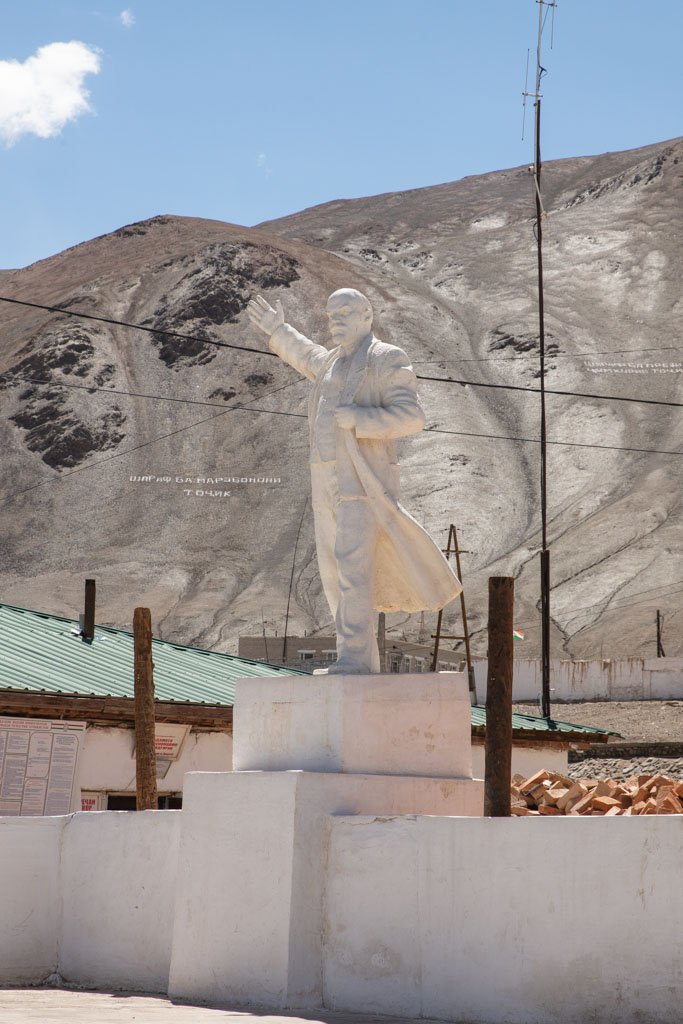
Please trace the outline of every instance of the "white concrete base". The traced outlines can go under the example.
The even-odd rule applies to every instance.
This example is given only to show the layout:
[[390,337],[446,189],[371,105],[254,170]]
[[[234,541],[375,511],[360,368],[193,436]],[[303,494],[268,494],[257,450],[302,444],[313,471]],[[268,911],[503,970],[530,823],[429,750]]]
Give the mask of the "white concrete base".
[[237,770],[290,770],[458,778],[472,778],[470,702],[468,686],[464,673],[439,673],[354,676],[303,676],[254,678],[237,681],[234,720],[233,766]]
[[329,815],[482,815],[484,784],[473,780],[288,771],[280,772],[192,773],[186,776],[169,993],[172,997],[275,1008],[322,1006],[323,909]]

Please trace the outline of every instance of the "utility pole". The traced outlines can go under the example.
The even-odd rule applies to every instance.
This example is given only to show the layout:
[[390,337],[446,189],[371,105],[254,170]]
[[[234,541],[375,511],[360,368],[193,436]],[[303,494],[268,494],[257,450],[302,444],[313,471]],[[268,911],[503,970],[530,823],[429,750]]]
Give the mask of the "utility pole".
[[659,609],[657,609],[656,616],[657,649],[657,658],[666,657],[662,643],[662,617]]
[[[461,612],[464,632],[462,636],[458,635],[442,635],[443,609],[439,610],[438,614],[436,632],[431,638],[435,641],[432,656],[431,671],[436,673],[440,643],[442,639],[455,640],[463,640],[465,643],[466,659],[471,702],[476,705],[477,701],[474,668],[471,655],[470,643],[471,635],[469,631],[464,590],[464,586],[460,594]],[[455,554],[456,562],[457,576],[461,584],[463,583],[460,559],[460,553],[473,553],[459,548],[456,526],[450,523],[447,545],[443,552],[449,561],[451,554]]]
[[377,637],[380,662],[380,672],[385,674],[386,670],[386,616],[384,612],[378,612],[378,628]]
[[490,577],[489,583],[488,638],[488,667],[486,707],[484,816],[510,816],[511,812],[512,709],[514,577]]
[[156,775],[154,692],[153,671],[151,614],[148,608],[137,607],[134,611],[133,629],[134,633],[134,667],[136,778],[137,810],[157,809],[158,803]]
[[545,374],[545,340],[542,242],[543,238],[543,208],[540,188],[541,180],[541,98],[540,87],[542,78],[546,71],[541,62],[543,28],[548,9],[552,9],[553,17],[557,3],[553,0],[536,0],[538,7],[538,28],[535,91],[531,93],[524,91],[524,103],[529,95],[533,97],[535,114],[535,135],[533,172],[535,200],[535,232],[537,247],[538,310],[539,322],[540,390],[540,483],[542,543],[540,555],[542,694],[541,706],[543,718],[550,718],[550,554],[547,542],[547,452]]

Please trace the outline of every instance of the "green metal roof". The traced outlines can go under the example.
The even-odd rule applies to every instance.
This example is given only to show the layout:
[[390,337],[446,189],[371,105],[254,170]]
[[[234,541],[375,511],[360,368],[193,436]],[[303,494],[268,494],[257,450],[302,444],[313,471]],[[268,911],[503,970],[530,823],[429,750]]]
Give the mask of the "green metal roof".
[[[81,696],[134,698],[133,633],[112,627],[96,626],[94,640],[86,643],[80,635],[78,623],[71,619],[0,603],[0,690]],[[212,652],[153,639],[155,697],[159,702],[232,707],[237,678],[306,675],[294,668],[267,664],[217,652]],[[513,713],[513,731],[537,732],[540,739],[549,739],[549,733],[561,740],[571,734],[609,737],[609,731],[592,727]],[[472,727],[486,727],[486,712],[484,707],[474,705],[471,709]]]
[[[602,736],[607,737],[611,734],[609,730],[583,725],[517,713],[512,713],[512,720],[513,731],[533,731],[543,734],[539,739],[549,739],[548,733],[557,734],[558,740],[562,740],[568,734],[586,734],[587,739],[590,736]],[[486,727],[486,709],[482,706],[475,706],[471,708],[472,727]]]
[[[80,636],[78,623],[70,619],[0,603],[0,690],[82,696],[134,698],[133,633],[112,627],[96,626],[94,640],[88,643]],[[155,696],[158,701],[230,707],[234,702],[235,681],[240,678],[299,674],[295,668],[274,666],[218,652],[211,652],[154,639],[153,648]]]

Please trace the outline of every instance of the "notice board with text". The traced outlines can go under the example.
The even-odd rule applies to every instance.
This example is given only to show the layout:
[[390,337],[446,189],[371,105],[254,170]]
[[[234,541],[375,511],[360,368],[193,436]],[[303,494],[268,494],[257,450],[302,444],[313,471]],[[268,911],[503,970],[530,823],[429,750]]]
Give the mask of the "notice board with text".
[[73,809],[73,795],[79,758],[85,735],[86,723],[49,720],[0,717],[0,815],[66,815]]

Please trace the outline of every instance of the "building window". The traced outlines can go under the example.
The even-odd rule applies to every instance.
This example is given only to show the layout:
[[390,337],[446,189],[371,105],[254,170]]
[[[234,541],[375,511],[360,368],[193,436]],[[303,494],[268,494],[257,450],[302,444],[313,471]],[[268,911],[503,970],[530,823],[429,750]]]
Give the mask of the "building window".
[[322,650],[322,660],[326,662],[334,662],[336,659],[336,650]]
[[403,671],[407,673],[411,672],[411,666],[412,664],[410,656],[405,655],[403,661]]
[[391,654],[389,657],[389,669],[390,673],[399,673],[400,671],[402,658],[400,654]]
[[[137,803],[135,794],[110,794],[107,794],[107,810],[118,810],[135,811]],[[182,809],[182,794],[165,794],[158,797],[158,809]]]
[[315,651],[309,650],[299,650],[298,654],[300,661],[310,661],[314,659],[315,655]]
[[414,662],[414,669],[416,673],[424,673],[424,658],[415,657]]

